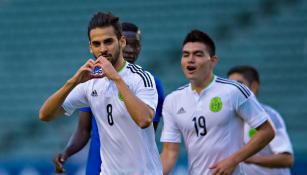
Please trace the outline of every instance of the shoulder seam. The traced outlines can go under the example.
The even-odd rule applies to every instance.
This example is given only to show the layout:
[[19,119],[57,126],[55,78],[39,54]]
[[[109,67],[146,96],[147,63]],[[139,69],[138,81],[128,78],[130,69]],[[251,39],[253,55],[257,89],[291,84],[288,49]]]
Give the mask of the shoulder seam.
[[225,79],[218,77],[216,80],[216,82],[224,84],[227,84],[232,85],[238,88],[245,97],[248,98],[251,94],[250,90],[249,90],[244,86],[241,84],[234,81],[233,81],[226,79]]
[[188,87],[189,85],[190,84],[185,84],[187,85],[184,85],[176,89],[176,91],[182,90]]
[[153,87],[153,84],[151,78],[148,73],[141,68],[136,66],[137,65],[131,64],[130,64],[126,67],[133,73],[135,73],[139,75],[142,79],[145,87]]

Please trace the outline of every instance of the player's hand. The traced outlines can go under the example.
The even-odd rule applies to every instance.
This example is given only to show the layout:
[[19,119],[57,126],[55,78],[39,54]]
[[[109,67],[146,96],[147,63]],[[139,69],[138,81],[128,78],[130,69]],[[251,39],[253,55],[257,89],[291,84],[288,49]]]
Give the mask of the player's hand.
[[237,164],[236,165],[235,160],[231,159],[231,157],[225,159],[221,161],[220,161],[209,167],[212,171],[212,175],[231,175],[235,168],[236,168]]
[[113,66],[109,60],[103,56],[99,56],[95,62],[95,66],[100,66],[102,69],[106,77],[109,77],[107,78],[111,80],[115,80],[121,77],[119,75],[118,73]]
[[85,82],[93,78],[95,78],[92,74],[92,70],[94,70],[95,66],[95,61],[91,59],[89,59],[84,65],[79,68],[79,69],[71,79],[71,81],[77,84]]
[[55,165],[55,172],[58,173],[63,173],[65,172],[64,165],[65,160],[66,162],[67,157],[63,154],[57,154],[54,159],[53,161]]

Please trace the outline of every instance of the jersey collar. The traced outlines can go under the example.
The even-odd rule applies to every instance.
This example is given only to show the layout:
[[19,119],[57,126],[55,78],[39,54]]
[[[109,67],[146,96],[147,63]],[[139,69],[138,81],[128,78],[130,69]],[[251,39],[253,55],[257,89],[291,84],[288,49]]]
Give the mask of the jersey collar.
[[215,83],[215,81],[217,77],[216,75],[213,75],[213,77],[210,83],[201,91],[199,95],[198,95],[199,94],[195,91],[197,90],[193,90],[192,87],[191,83],[189,83],[189,91],[193,93],[194,94],[195,94],[199,96],[201,96],[207,92]]
[[125,62],[121,68],[117,71],[120,75],[124,74],[126,68],[128,64],[128,63],[126,60]]

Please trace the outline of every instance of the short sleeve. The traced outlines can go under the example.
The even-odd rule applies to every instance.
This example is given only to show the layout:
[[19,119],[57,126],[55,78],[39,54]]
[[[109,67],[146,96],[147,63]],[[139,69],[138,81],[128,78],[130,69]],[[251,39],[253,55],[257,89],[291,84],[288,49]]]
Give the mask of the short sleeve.
[[136,96],[146,104],[151,107],[155,112],[156,110],[156,109],[158,101],[158,96],[156,87],[155,82],[151,74],[147,72],[144,71],[144,73],[141,80],[140,78],[139,81],[136,82]]
[[91,111],[90,107],[83,107],[78,109],[80,110],[78,111],[87,112],[91,112]]
[[163,128],[160,141],[163,142],[181,143],[181,134],[179,129],[174,119],[175,117],[175,116],[172,112],[173,108],[174,109],[171,104],[172,104],[172,102],[168,95],[165,100],[163,106],[162,114],[163,116]]
[[88,102],[86,96],[86,91],[85,89],[86,85],[87,84],[83,83],[77,86],[69,93],[64,102],[62,105],[65,111],[65,115],[69,116],[77,109],[83,107],[88,106]]
[[236,110],[239,115],[250,127],[255,128],[256,128],[268,120],[268,116],[267,114],[262,107],[253,94],[250,95],[250,96],[243,101],[243,103],[238,102],[240,103],[239,104]]
[[275,132],[275,136],[271,142],[269,144],[270,147],[273,152],[273,153],[277,154],[279,153],[283,153],[287,152],[288,153],[293,154],[293,151],[291,142],[287,132],[285,124],[282,118],[278,112],[271,108],[267,106],[264,106],[265,111],[267,112],[273,124],[276,129]]

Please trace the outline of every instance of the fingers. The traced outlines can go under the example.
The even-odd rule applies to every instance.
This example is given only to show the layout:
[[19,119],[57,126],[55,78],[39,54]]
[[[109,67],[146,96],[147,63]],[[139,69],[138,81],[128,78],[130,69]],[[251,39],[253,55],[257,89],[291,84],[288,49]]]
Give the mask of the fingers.
[[106,60],[108,59],[102,56],[99,56],[94,63],[97,67],[98,64],[100,67],[105,67],[103,65],[108,63],[110,61]]
[[229,175],[229,173],[225,170],[224,170],[221,168],[217,168],[219,167],[212,169],[213,170],[212,175]]
[[88,59],[88,60],[84,65],[83,67],[86,67],[92,69],[95,67],[95,61],[91,59]]
[[212,164],[214,165],[209,166],[209,169],[213,169],[217,167],[217,164]]
[[54,159],[55,167],[55,172],[58,173],[64,173],[65,171],[64,167],[63,166],[63,165],[65,161],[65,159],[63,155],[62,154],[58,154]]

